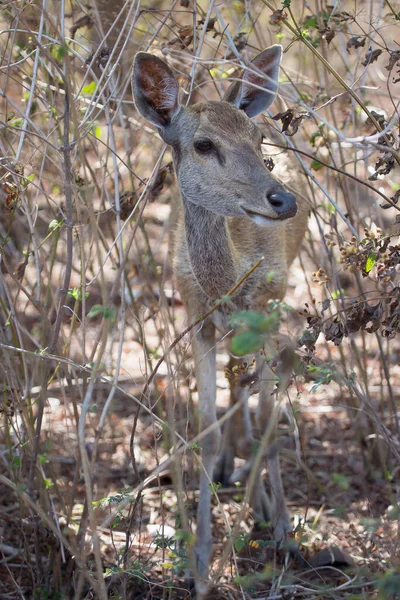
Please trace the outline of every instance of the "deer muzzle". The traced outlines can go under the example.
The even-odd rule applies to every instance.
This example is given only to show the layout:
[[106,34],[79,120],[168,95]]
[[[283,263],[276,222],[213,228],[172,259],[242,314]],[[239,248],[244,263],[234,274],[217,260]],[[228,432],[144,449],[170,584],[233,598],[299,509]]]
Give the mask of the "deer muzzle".
[[297,208],[296,197],[292,193],[285,191],[278,191],[273,193],[267,194],[267,199],[269,203],[273,208],[277,216],[276,218],[279,220],[284,220],[293,217],[297,214]]

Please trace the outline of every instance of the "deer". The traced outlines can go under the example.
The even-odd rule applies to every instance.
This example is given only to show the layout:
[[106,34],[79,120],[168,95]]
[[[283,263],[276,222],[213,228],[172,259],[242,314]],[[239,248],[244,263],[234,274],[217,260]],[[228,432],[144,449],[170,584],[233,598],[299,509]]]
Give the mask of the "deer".
[[[233,480],[235,455],[249,459],[254,440],[247,401],[248,388],[231,383],[231,405],[240,404],[240,408],[225,426],[223,440],[216,412],[216,334],[230,331],[229,316],[233,311],[252,310],[265,313],[270,299],[284,299],[289,268],[297,254],[307,226],[308,210],[303,194],[296,195],[296,186],[300,186],[298,174],[285,154],[272,173],[265,165],[261,147],[264,140],[272,138],[258,127],[253,119],[268,109],[277,94],[279,69],[283,46],[273,45],[256,56],[242,73],[230,86],[221,100],[209,100],[186,106],[179,102],[179,84],[170,66],[153,54],[139,51],[134,60],[132,83],[135,104],[142,117],[156,127],[161,138],[172,147],[173,162],[180,193],[176,201],[176,224],[173,234],[173,258],[177,284],[190,324],[202,315],[240,281],[259,259],[264,258],[233,295],[228,307],[223,305],[194,330],[192,344],[198,395],[200,432],[204,431],[201,454],[202,460],[194,553],[197,597],[203,598],[209,588],[209,568],[212,551],[211,506],[213,477],[224,484]],[[277,449],[271,448],[266,457],[270,491],[268,496],[260,476],[256,476],[251,501],[255,519],[271,523],[276,543],[282,543],[291,528],[290,516],[286,505]],[[258,353],[256,361],[260,387],[256,421],[260,430],[264,432],[272,420],[275,402],[273,378],[265,357]],[[229,364],[231,368],[240,361],[233,356]]]

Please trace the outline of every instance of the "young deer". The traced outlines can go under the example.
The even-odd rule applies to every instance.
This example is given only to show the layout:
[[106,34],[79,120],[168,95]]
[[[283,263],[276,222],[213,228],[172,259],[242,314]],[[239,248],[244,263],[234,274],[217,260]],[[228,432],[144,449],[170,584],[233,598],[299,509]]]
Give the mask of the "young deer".
[[[216,416],[216,329],[225,333],[229,331],[228,316],[235,310],[265,311],[269,299],[282,299],[286,291],[288,269],[299,249],[307,225],[307,209],[304,201],[287,191],[282,183],[298,185],[298,178],[284,156],[274,170],[278,171],[280,182],[265,168],[261,145],[266,135],[250,120],[267,109],[276,95],[282,47],[276,44],[257,56],[239,80],[232,84],[221,102],[205,101],[186,108],[178,103],[179,86],[170,68],[156,56],[145,53],[137,54],[134,65],[133,88],[136,106],[142,116],[156,126],[162,139],[172,147],[174,165],[180,189],[177,226],[174,237],[174,261],[178,286],[191,323],[205,312],[240,280],[261,257],[266,257],[232,297],[234,308],[225,306],[215,312],[194,333],[193,346],[198,393],[201,430],[209,430],[202,442],[202,458],[195,552],[198,578],[196,584],[199,598],[203,596],[207,587],[208,570],[212,547],[210,517],[211,487],[221,435]],[[227,482],[232,477],[234,456],[250,456],[253,439],[246,399],[247,388],[231,385],[231,403],[240,402],[242,407],[228,423],[225,429],[222,452],[217,467],[217,481]],[[275,540],[281,541],[291,526],[285,503],[277,449],[270,448],[267,458],[271,494],[269,501],[259,476],[252,494],[253,509],[257,519],[272,522]],[[260,385],[257,425],[265,431],[274,409],[270,371],[259,355],[257,361]],[[238,417],[242,420],[241,429],[237,428]],[[273,272],[273,279],[266,276]]]

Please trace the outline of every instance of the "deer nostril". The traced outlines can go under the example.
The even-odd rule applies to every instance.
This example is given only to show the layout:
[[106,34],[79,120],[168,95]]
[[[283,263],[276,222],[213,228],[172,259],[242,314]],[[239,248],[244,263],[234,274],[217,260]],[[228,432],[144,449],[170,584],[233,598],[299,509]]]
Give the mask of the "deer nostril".
[[283,206],[284,202],[284,197],[286,194],[273,193],[275,194],[267,194],[267,198],[269,202],[272,206],[276,208],[280,208]]
[[279,218],[283,219],[293,217],[297,212],[296,197],[291,193],[283,190],[272,193],[267,193],[267,198],[270,204],[275,210]]

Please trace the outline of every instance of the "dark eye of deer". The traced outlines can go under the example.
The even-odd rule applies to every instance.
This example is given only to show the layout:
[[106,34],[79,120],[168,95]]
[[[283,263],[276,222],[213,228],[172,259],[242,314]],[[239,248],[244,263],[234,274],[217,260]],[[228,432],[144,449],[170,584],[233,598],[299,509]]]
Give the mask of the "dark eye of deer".
[[205,154],[209,153],[216,148],[211,140],[203,139],[205,140],[199,140],[195,141],[194,146],[195,150],[199,153],[201,154]]

